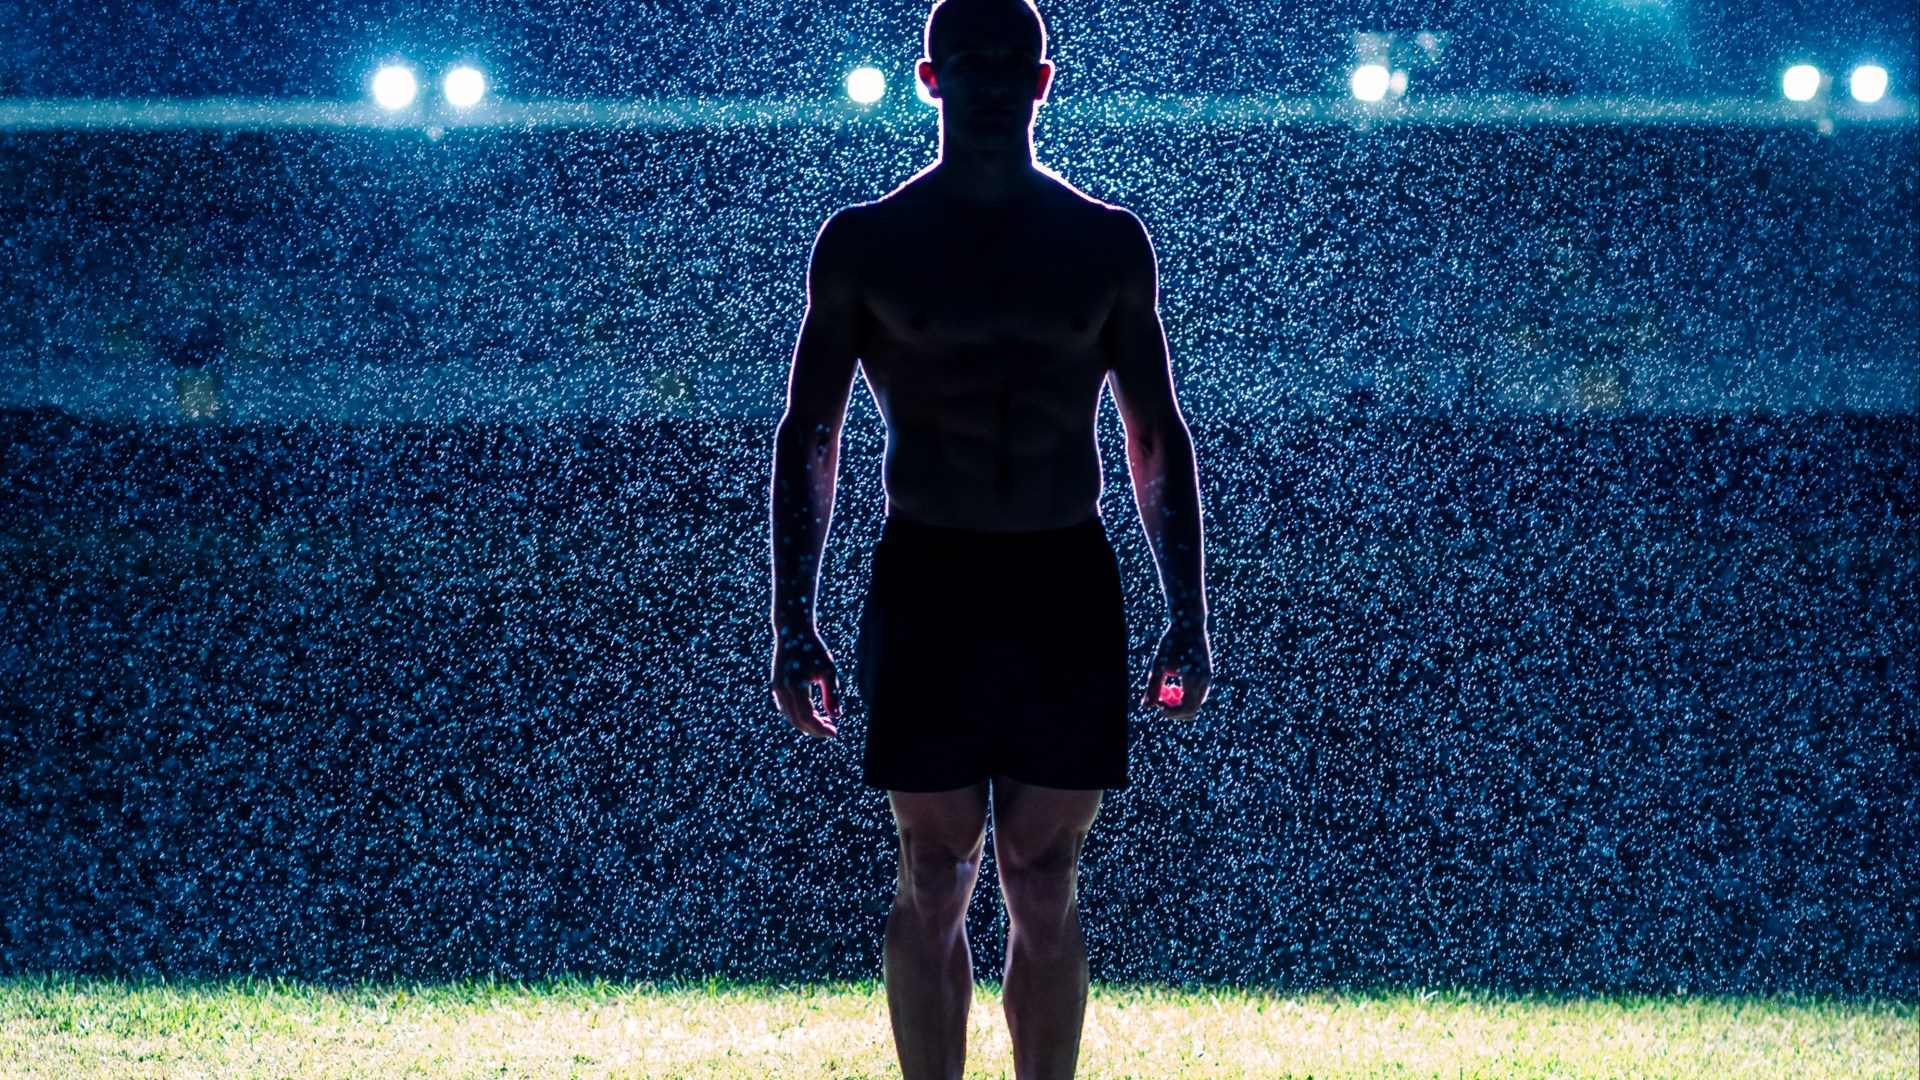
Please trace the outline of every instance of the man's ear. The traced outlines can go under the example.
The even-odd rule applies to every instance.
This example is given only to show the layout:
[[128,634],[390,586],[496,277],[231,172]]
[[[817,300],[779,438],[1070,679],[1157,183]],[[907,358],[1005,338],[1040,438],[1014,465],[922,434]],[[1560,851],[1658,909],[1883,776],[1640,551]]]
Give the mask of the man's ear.
[[1052,64],[1048,61],[1042,60],[1039,65],[1038,81],[1035,96],[1035,101],[1044,103],[1047,99],[1047,95],[1054,70]]
[[929,96],[937,99],[940,95],[938,89],[932,62],[928,59],[922,58],[917,65],[917,74],[922,83],[926,86]]

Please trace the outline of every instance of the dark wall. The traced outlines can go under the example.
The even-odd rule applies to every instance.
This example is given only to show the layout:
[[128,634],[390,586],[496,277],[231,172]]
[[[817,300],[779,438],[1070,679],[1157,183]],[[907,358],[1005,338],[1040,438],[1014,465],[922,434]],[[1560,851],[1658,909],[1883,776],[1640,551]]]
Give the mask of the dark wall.
[[[893,839],[882,796],[856,782],[864,719],[857,693],[839,741],[809,744],[779,721],[765,695],[768,424],[726,421],[366,427],[114,425],[44,411],[0,413],[0,837],[0,970],[192,974],[251,971],[311,976],[718,972],[757,977],[876,976]],[[1085,852],[1082,903],[1097,977],[1324,984],[1441,983],[1564,989],[1812,990],[1912,997],[1920,986],[1920,807],[1915,800],[1916,422],[1910,417],[1447,419],[1360,408],[1332,416],[1196,425],[1206,489],[1218,696],[1195,723],[1136,722],[1130,788],[1110,794]],[[878,521],[876,418],[862,404],[851,427],[822,607],[828,643],[846,653]],[[1108,520],[1131,594],[1135,675],[1141,678],[1160,613],[1109,410],[1103,419]],[[978,969],[995,971],[1004,927],[989,887],[973,912]]]

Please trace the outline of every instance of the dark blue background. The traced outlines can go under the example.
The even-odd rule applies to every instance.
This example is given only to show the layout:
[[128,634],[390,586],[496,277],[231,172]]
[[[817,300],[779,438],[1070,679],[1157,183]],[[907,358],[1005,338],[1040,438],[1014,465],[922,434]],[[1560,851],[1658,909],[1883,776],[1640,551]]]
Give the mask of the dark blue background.
[[[589,2],[480,0],[434,4],[375,2],[266,3],[178,2],[52,3],[0,1],[0,91],[34,96],[261,95],[360,97],[375,63],[405,56],[431,73],[456,60],[478,61],[508,96],[826,95],[857,62],[876,61],[903,87],[929,5],[921,2],[789,3],[755,0]],[[1774,97],[1781,68],[1802,59],[1839,73],[1874,58],[1893,73],[1895,95],[1913,97],[1918,15],[1901,0],[1839,5],[1738,0],[1712,4],[1665,0],[1504,0],[1481,4],[1436,0],[1228,3],[1221,0],[1056,0],[1045,4],[1062,95],[1127,90],[1191,93],[1344,93],[1353,31],[1438,29],[1454,34],[1442,67],[1416,77],[1416,86],[1437,89],[1600,93],[1621,91]]]
[[[179,415],[168,400],[174,368],[203,364],[227,378],[226,415],[246,419],[649,414],[660,405],[647,380],[670,374],[684,382],[683,408],[705,415],[777,414],[804,298],[804,261],[820,222],[839,205],[878,197],[934,157],[934,116],[916,105],[906,114],[776,129],[450,131],[436,141],[416,131],[45,132],[0,134],[0,368],[4,401],[124,415]],[[1773,128],[1390,126],[1163,123],[1104,126],[1044,119],[1039,157],[1092,195],[1131,207],[1151,229],[1163,279],[1162,309],[1187,410],[1199,418],[1319,409],[1353,391],[1424,409],[1572,407],[1566,391],[1584,365],[1618,372],[1627,412],[1818,408],[1913,410],[1920,366],[1920,144],[1911,125]],[[542,388],[562,378],[580,382],[568,395]]]
[[[832,206],[877,195],[930,156],[928,128],[730,132],[20,134],[0,140],[6,350],[16,402],[85,367],[343,364],[362,384],[391,369],[446,370],[477,353],[538,372],[587,350],[686,371],[695,400],[518,423],[373,424],[315,419],[181,424],[17,407],[0,424],[0,969],[314,975],[727,972],[756,978],[876,974],[893,837],[880,796],[856,785],[859,701],[838,744],[805,744],[765,700],[767,452],[808,239]],[[1169,334],[1203,462],[1220,695],[1198,724],[1137,726],[1134,786],[1111,797],[1086,851],[1082,896],[1097,976],[1324,984],[1443,983],[1580,990],[1813,990],[1912,996],[1920,979],[1920,804],[1915,797],[1916,425],[1913,415],[1693,407],[1659,395],[1661,377],[1755,368],[1768,352],[1912,364],[1917,321],[1913,130],[1320,128],[1115,128],[1049,133],[1045,161],[1145,217],[1160,247]],[[426,62],[471,51],[511,94],[814,93],[857,59],[910,60],[921,9],[703,9],[699,21],[636,7],[246,8],[56,9],[0,8],[0,70],[11,93],[352,95],[389,49]],[[1909,8],[1751,9],[1689,22],[1692,61],[1588,31],[1602,8],[1476,8],[1449,77],[1467,88],[1772,92],[1778,40],[1802,36],[1837,59],[1914,31]],[[1442,9],[1060,8],[1054,22],[1063,89],[1339,92],[1349,28],[1449,25]],[[1559,362],[1639,363],[1623,410],[1602,416],[1501,411],[1459,364],[1539,329]],[[879,518],[877,418],[857,397],[822,614],[831,643],[847,647]],[[1131,591],[1136,672],[1159,615],[1110,410],[1102,417],[1109,520]],[[1556,283],[1554,227],[1591,263],[1585,300]],[[976,956],[991,971],[1003,926],[989,887],[974,910]],[[1629,357],[1615,330],[1652,313],[1663,333]],[[1286,396],[1316,378],[1344,389],[1332,399]]]
[[[864,719],[857,694],[838,742],[804,743],[765,697],[768,425],[751,421],[276,428],[99,424],[45,412],[4,414],[0,727],[0,970],[392,976],[722,973],[763,978],[877,975],[894,845],[883,797],[856,781]],[[1195,724],[1136,723],[1130,788],[1110,796],[1085,850],[1081,901],[1097,977],[1316,985],[1449,984],[1570,990],[1820,991],[1912,996],[1919,987],[1915,704],[1917,429],[1912,417],[1453,419],[1360,410],[1313,419],[1196,425],[1208,514],[1217,696]],[[879,521],[876,422],[866,409],[851,428],[821,610],[829,645],[847,650]],[[1109,486],[1103,506],[1131,595],[1133,670],[1140,679],[1161,615],[1109,412],[1102,431]],[[1005,923],[990,885],[978,892],[972,924],[978,971],[997,971]]]

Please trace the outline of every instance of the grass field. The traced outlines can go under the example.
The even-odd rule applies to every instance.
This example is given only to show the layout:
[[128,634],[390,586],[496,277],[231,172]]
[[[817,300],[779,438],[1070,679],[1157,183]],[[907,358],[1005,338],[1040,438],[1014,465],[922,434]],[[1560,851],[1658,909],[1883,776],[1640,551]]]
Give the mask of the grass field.
[[[896,1077],[883,991],[874,983],[788,986],[584,981],[403,983],[324,988],[285,980],[182,982],[76,979],[56,975],[0,979],[0,1075],[18,1077],[836,1077]],[[1920,1011],[1910,1004],[1796,998],[1652,997],[1556,998],[1467,992],[1282,994],[1237,989],[1097,986],[1089,1003],[1080,1077],[1553,1077],[1911,1078],[1920,1070]],[[1009,1043],[996,987],[983,984],[975,995],[967,1077],[1012,1077]]]

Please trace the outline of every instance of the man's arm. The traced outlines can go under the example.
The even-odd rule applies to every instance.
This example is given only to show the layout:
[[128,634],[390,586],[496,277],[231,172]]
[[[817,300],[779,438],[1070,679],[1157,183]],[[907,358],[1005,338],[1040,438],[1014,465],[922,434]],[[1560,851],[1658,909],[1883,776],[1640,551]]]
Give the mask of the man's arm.
[[[1143,705],[1159,705],[1170,717],[1192,717],[1206,697],[1211,674],[1210,651],[1206,633],[1203,545],[1197,469],[1191,438],[1175,397],[1165,336],[1157,311],[1157,273],[1151,244],[1143,225],[1130,213],[1120,211],[1118,261],[1121,271],[1119,294],[1103,333],[1110,364],[1109,382],[1126,432],[1127,456],[1136,502],[1168,606],[1170,623],[1155,656]],[[1180,676],[1179,689],[1163,686],[1168,675]]]
[[[831,657],[815,626],[815,606],[821,556],[830,526],[841,432],[862,336],[864,312],[850,258],[847,214],[843,211],[828,219],[816,239],[808,269],[808,304],[792,360],[786,409],[776,431],[771,489],[772,618],[775,636],[771,691],[780,710],[798,731],[827,738],[837,734],[839,688]],[[808,689],[819,684],[825,711],[815,709]]]

